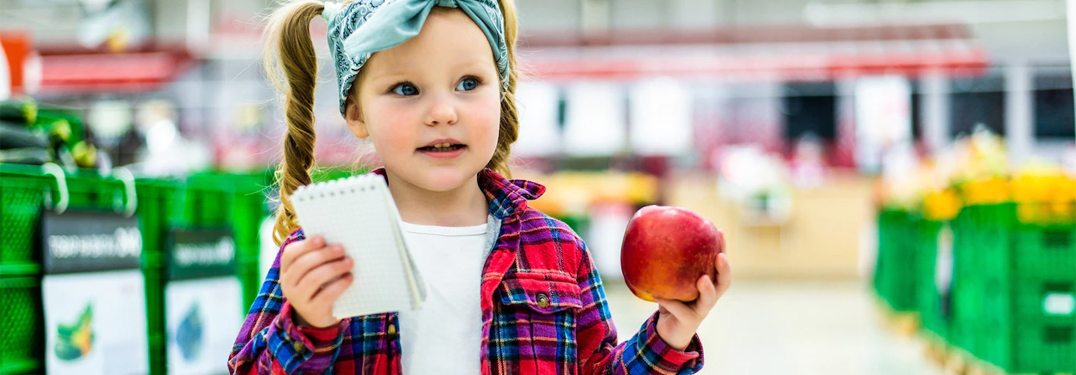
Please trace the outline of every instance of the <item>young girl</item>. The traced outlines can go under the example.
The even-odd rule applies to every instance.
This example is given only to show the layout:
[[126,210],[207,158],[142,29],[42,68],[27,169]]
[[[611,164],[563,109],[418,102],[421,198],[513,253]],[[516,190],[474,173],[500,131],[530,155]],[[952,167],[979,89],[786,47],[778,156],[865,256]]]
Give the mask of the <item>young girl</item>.
[[[659,300],[659,309],[631,339],[619,344],[600,280],[585,245],[567,225],[527,206],[544,192],[544,187],[529,181],[507,179],[510,146],[517,136],[518,123],[514,94],[517,76],[514,46],[518,29],[512,0],[358,0],[344,5],[303,0],[283,7],[272,16],[269,31],[274,47],[268,63],[283,70],[286,80],[286,135],[279,183],[281,204],[274,236],[282,248],[237,339],[228,364],[232,374],[591,374],[694,373],[703,366],[702,348],[695,331],[730,283],[730,266],[723,255],[716,261],[717,281],[704,276],[698,280],[699,298],[691,303]],[[402,228],[430,291],[422,310],[334,319],[331,304],[353,282],[352,263],[339,245],[325,243],[321,237],[304,238],[288,199],[298,186],[309,183],[315,145],[312,110],[317,64],[308,26],[318,15],[329,21],[328,40],[338,79],[341,113],[357,138],[369,138],[384,166],[372,172],[385,178],[403,221]]]

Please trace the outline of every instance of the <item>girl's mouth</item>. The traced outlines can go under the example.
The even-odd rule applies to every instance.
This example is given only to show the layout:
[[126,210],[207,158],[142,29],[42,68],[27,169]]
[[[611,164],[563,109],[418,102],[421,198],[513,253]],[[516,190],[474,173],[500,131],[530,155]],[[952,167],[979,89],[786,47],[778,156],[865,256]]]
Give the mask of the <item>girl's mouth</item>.
[[450,152],[458,150],[467,146],[460,144],[456,144],[442,143],[440,144],[434,145],[418,148],[419,151],[426,152]]
[[423,147],[417,149],[418,152],[429,157],[440,159],[452,159],[461,156],[465,151],[467,146],[462,144],[446,143],[441,143]]

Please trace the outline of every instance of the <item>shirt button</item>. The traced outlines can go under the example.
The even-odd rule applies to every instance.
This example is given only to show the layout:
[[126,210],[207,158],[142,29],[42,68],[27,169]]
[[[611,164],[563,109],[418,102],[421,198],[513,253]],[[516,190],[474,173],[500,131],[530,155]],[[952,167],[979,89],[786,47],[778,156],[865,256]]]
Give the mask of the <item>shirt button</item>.
[[301,354],[303,353],[305,349],[305,345],[301,342],[300,341],[296,341],[292,344],[294,348],[297,353]]
[[387,328],[387,331],[389,335],[393,335],[396,334],[396,326],[393,324],[389,324]]
[[549,299],[547,295],[543,293],[539,293],[536,297],[538,305],[541,308],[547,308],[549,305]]

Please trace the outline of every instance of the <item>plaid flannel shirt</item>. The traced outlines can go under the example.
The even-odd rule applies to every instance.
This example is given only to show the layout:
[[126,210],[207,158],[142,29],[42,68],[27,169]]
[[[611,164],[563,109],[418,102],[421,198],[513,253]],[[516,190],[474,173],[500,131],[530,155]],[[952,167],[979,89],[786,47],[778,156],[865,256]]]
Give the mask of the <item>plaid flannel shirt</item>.
[[[500,235],[484,263],[480,294],[482,323],[481,371],[482,375],[499,374],[688,374],[697,372],[703,365],[702,347],[697,335],[683,352],[670,347],[656,334],[657,313],[653,314],[632,338],[619,344],[600,278],[584,243],[568,226],[528,206],[527,202],[542,195],[545,186],[525,180],[509,180],[488,168],[479,173],[479,184],[489,203],[489,212],[501,221]],[[375,314],[344,319],[337,326],[321,328],[299,326],[292,318],[290,303],[283,296],[279,282],[279,253],[239,333],[229,359],[231,374],[401,374],[401,350],[399,321],[396,313]],[[290,235],[281,247],[304,238],[301,228]],[[384,176],[384,169],[373,171]]]

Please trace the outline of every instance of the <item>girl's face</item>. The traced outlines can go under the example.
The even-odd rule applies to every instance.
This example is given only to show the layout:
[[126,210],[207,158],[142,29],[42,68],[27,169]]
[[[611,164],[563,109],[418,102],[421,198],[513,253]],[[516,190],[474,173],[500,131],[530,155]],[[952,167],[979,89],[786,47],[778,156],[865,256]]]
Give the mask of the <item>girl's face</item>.
[[346,117],[349,128],[360,138],[370,137],[378,156],[388,170],[411,184],[428,191],[443,192],[457,188],[472,180],[491,158],[497,145],[500,116],[500,82],[491,47],[484,34],[474,22],[460,10],[434,7],[419,34],[400,45],[374,54],[363,67],[358,82],[358,106],[353,99],[347,104]]

